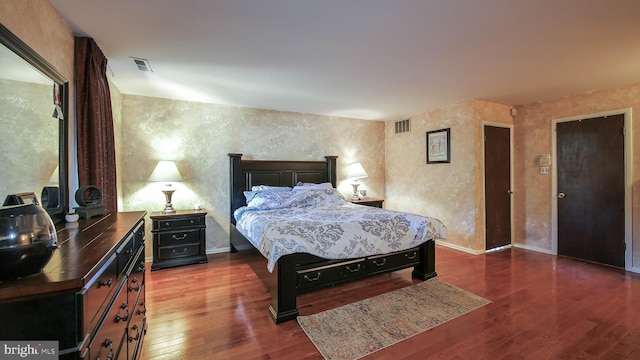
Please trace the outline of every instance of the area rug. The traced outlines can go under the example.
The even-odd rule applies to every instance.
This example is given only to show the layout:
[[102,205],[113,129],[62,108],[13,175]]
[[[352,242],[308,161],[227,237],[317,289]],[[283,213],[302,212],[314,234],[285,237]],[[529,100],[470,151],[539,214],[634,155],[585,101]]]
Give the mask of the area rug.
[[357,359],[394,344],[470,312],[490,303],[490,301],[433,277],[433,279],[357,302],[311,315],[297,317],[298,323],[325,359]]

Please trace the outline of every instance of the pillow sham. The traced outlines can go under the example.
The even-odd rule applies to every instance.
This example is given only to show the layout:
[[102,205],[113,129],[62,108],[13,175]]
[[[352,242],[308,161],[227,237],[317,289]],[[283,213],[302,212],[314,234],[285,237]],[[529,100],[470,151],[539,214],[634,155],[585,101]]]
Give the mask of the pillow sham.
[[266,185],[259,185],[255,186],[252,186],[251,191],[269,190],[282,191],[286,191],[291,190],[291,187],[272,186]]
[[246,199],[247,204],[248,203],[253,200],[254,197],[258,194],[262,192],[289,192],[293,189],[289,187],[267,187],[263,185],[259,185],[261,186],[254,186],[252,187],[252,191],[244,191],[243,193]]
[[301,189],[306,189],[304,190],[313,189],[319,189],[317,190],[326,189],[332,189],[333,187],[331,183],[330,182],[322,183],[316,184],[318,183],[306,183],[298,182],[294,188],[293,187],[294,190]]

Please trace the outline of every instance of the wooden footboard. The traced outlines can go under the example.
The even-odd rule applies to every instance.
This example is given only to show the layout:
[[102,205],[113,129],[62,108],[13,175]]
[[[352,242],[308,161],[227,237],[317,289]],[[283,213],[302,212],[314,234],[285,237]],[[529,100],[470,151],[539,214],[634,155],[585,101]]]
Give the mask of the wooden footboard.
[[272,273],[267,270],[267,261],[257,249],[252,245],[232,225],[231,239],[232,251],[240,252],[271,294],[271,303],[269,307],[269,312],[274,322],[279,323],[295,319],[299,314],[297,307],[297,295],[304,292],[313,291],[336,285],[398,270],[413,267],[412,276],[424,280],[437,276],[435,269],[435,242],[430,240],[418,247],[393,253],[362,258],[343,260],[329,260],[306,254],[290,254],[279,259]]

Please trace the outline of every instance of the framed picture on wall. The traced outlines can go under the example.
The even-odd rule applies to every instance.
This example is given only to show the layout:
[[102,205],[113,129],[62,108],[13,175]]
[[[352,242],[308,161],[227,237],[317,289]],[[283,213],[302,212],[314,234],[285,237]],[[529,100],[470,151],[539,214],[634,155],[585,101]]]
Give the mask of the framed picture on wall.
[[426,149],[427,164],[440,163],[451,163],[450,131],[450,127],[445,129],[435,130],[426,132]]

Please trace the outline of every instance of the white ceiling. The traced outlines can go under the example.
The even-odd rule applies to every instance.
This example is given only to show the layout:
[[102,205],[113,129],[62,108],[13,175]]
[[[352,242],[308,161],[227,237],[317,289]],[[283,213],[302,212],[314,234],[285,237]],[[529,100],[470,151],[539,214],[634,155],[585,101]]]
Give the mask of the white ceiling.
[[[49,0],[77,35],[93,37],[109,60],[114,82],[122,93],[259,108],[376,120],[400,119],[432,108],[472,99],[483,99],[509,105],[518,105],[640,81],[640,0],[262,0]],[[130,57],[147,58],[154,72],[140,72]]]

